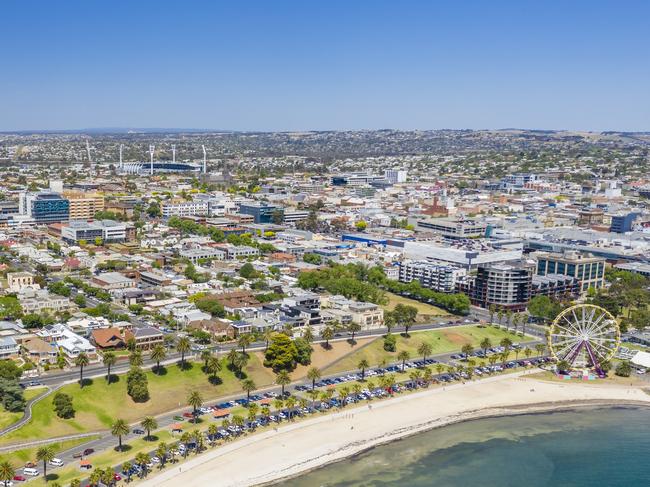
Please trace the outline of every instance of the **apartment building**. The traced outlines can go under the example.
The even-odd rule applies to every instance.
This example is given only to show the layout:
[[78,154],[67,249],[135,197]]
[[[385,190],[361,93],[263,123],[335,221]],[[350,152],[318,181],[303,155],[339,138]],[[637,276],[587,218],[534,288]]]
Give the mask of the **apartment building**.
[[416,280],[419,281],[422,286],[436,291],[449,293],[454,292],[458,279],[466,274],[466,270],[443,263],[437,263],[425,261],[404,261],[399,263],[399,281],[406,283]]
[[96,213],[105,209],[104,198],[102,195],[85,193],[79,192],[67,191],[62,194],[69,202],[69,216],[70,220],[88,220],[93,218]]
[[133,229],[132,225],[111,220],[87,221],[77,221],[72,221],[68,224],[61,227],[61,238],[69,244],[77,245],[82,241],[93,243],[96,239],[100,239],[104,243],[122,243],[130,240],[133,236]]
[[516,311],[524,311],[531,297],[534,265],[525,261],[517,264],[500,264],[479,266],[475,278],[467,291],[473,305],[488,308],[493,305],[500,309]]
[[161,212],[163,217],[168,218],[174,216],[180,217],[200,215],[209,215],[209,202],[205,200],[188,201],[177,199],[167,201],[163,201],[161,204]]

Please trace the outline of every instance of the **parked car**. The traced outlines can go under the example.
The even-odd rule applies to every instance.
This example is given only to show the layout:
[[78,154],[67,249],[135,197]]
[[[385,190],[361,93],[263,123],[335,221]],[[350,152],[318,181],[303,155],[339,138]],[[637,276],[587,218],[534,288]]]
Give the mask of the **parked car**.
[[62,460],[58,458],[54,458],[49,462],[50,464],[51,465],[57,467],[63,466],[64,464],[63,460]]

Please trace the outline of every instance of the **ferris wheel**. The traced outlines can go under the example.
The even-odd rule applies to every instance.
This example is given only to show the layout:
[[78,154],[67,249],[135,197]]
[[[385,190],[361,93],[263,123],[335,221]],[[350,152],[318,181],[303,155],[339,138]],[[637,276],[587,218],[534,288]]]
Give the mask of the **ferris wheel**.
[[604,375],[600,365],[604,362],[611,360],[620,346],[620,329],[617,321],[608,311],[601,307],[590,304],[580,304],[568,308],[561,312],[553,322],[550,328],[548,338],[549,349],[553,357],[558,361],[566,361],[573,367],[585,367],[594,368],[600,376]]

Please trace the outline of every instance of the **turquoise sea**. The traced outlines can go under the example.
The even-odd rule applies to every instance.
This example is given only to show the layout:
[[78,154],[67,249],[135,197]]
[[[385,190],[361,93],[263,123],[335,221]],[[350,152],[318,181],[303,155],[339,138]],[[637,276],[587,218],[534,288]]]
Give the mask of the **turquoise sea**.
[[569,411],[506,417],[466,422],[423,433],[376,448],[344,461],[332,464],[299,477],[281,482],[282,487],[373,487],[394,486],[427,487],[631,487],[650,485],[650,410],[633,408],[609,408],[605,409],[580,409]]

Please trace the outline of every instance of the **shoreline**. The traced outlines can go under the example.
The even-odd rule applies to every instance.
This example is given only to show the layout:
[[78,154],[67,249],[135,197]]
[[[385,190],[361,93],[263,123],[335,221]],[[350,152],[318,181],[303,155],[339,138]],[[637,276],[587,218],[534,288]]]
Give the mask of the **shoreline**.
[[478,411],[473,415],[469,415],[465,418],[455,418],[440,424],[407,431],[402,434],[388,435],[383,440],[337,459],[332,459],[321,464],[286,476],[256,484],[250,484],[250,487],[269,487],[290,479],[294,479],[333,464],[350,460],[369,452],[376,448],[424,433],[444,428],[458,424],[489,419],[512,417],[575,411],[582,409],[606,409],[615,407],[641,409],[650,409],[650,404],[638,401],[626,403],[610,401],[612,402],[593,400],[595,401],[567,401],[563,403],[541,403],[529,406],[515,405],[509,408],[502,408],[498,410],[486,410]]
[[220,446],[182,464],[160,472],[138,484],[152,487],[183,484],[187,487],[206,485],[229,487],[269,486],[323,467],[361,454],[379,446],[427,431],[463,422],[499,417],[544,413],[590,407],[650,407],[650,396],[638,387],[609,384],[566,384],[528,378],[522,373],[515,376],[493,377],[480,381],[422,390],[405,396],[400,396],[380,402],[362,405],[295,423],[291,423]]

